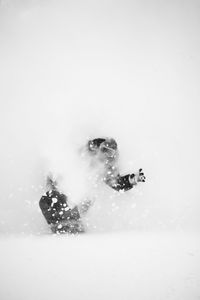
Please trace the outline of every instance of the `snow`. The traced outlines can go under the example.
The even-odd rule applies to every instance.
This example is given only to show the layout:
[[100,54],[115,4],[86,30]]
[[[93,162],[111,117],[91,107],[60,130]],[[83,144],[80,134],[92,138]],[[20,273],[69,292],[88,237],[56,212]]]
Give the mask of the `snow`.
[[166,234],[128,233],[124,232],[112,234],[91,234],[75,236],[60,236],[16,237],[0,239],[1,255],[0,261],[1,265],[0,273],[1,279],[1,299],[5,300],[16,299],[42,300],[51,299],[128,299],[140,299],[144,300],[153,299],[180,299],[184,300],[191,299],[199,299],[200,287],[199,269],[200,249],[199,239],[194,235]]
[[[194,0],[159,1],[155,0],[109,1],[17,0],[0,0],[0,134],[1,138],[0,159],[1,172],[0,219],[0,300],[47,299],[63,298],[78,299],[200,299],[199,285],[200,276],[199,265],[200,198],[199,183],[200,161],[199,81],[200,77],[199,27],[199,2]],[[92,201],[93,205],[83,220],[87,233],[79,236],[56,236],[51,234],[38,205],[39,198],[45,193],[45,180],[50,171],[54,174],[72,206],[86,200]],[[100,168],[90,161],[83,148],[88,139],[105,136],[116,138],[119,149],[119,164],[122,175],[142,168],[147,178],[146,183],[142,183],[127,193],[117,193],[98,181]]]
[[53,203],[57,203],[58,199],[57,201],[57,198],[52,198],[52,202],[51,206],[52,206],[55,204]]

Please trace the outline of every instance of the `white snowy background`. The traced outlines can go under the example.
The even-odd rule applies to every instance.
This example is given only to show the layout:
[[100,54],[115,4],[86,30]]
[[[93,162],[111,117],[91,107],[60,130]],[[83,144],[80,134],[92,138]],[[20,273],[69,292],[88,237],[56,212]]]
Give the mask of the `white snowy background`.
[[[199,155],[200,151],[200,101],[200,2],[193,0],[160,1],[156,0],[114,1],[50,1],[28,0],[10,1],[0,0],[0,136],[1,140],[0,157],[1,182],[0,207],[0,300],[87,299],[186,299],[195,300],[200,299],[200,221],[199,217],[200,205],[199,177],[200,165]],[[123,175],[142,167],[148,181],[125,194],[118,195],[106,186],[99,186],[94,190],[84,181],[90,174],[86,159],[81,156],[80,151],[88,139],[103,136],[114,137],[118,143],[120,154],[120,170]],[[62,188],[72,203],[78,203],[83,196],[95,194],[96,200],[84,221],[88,232],[80,236],[52,236],[38,207],[38,202],[45,189],[45,175],[50,170],[62,177]]]

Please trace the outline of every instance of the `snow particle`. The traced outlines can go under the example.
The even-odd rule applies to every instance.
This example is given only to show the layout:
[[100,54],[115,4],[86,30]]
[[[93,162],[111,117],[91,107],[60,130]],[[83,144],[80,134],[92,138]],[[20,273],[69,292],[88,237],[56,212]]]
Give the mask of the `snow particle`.
[[51,206],[53,206],[56,202],[57,204],[58,199],[56,198],[52,198],[52,202]]

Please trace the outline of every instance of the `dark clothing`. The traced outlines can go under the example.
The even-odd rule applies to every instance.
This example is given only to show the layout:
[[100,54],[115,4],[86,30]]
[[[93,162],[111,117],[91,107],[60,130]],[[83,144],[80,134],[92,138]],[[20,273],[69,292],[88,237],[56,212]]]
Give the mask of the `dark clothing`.
[[130,174],[123,176],[118,175],[117,177],[116,184],[112,185],[111,187],[116,190],[119,191],[125,191],[129,190],[133,188],[133,184],[131,184],[129,180],[130,176]]
[[67,202],[67,198],[65,194],[60,193],[56,190],[50,190],[41,198],[39,204],[42,212],[48,224],[50,224],[53,232],[60,233],[66,232],[75,233],[77,227],[77,231],[80,224],[80,216],[78,208],[76,206],[72,209],[68,206]]
[[124,192],[129,190],[133,188],[134,184],[130,182],[130,176],[133,176],[129,174],[128,174],[124,176],[117,174],[114,178],[114,176],[111,177],[110,175],[105,177],[104,180],[105,183],[112,188],[117,191],[124,191]]

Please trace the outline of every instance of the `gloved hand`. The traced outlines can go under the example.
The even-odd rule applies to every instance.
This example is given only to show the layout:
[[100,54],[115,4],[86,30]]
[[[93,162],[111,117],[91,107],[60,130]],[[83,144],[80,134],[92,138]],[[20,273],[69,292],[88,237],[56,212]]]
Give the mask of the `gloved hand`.
[[137,175],[137,182],[145,182],[146,177],[145,177],[143,172],[142,169],[139,169],[139,173]]
[[142,173],[142,169],[139,169],[138,173],[134,174],[134,173],[129,176],[129,182],[133,185],[137,185],[138,182],[145,182],[146,176],[145,178],[143,171]]

